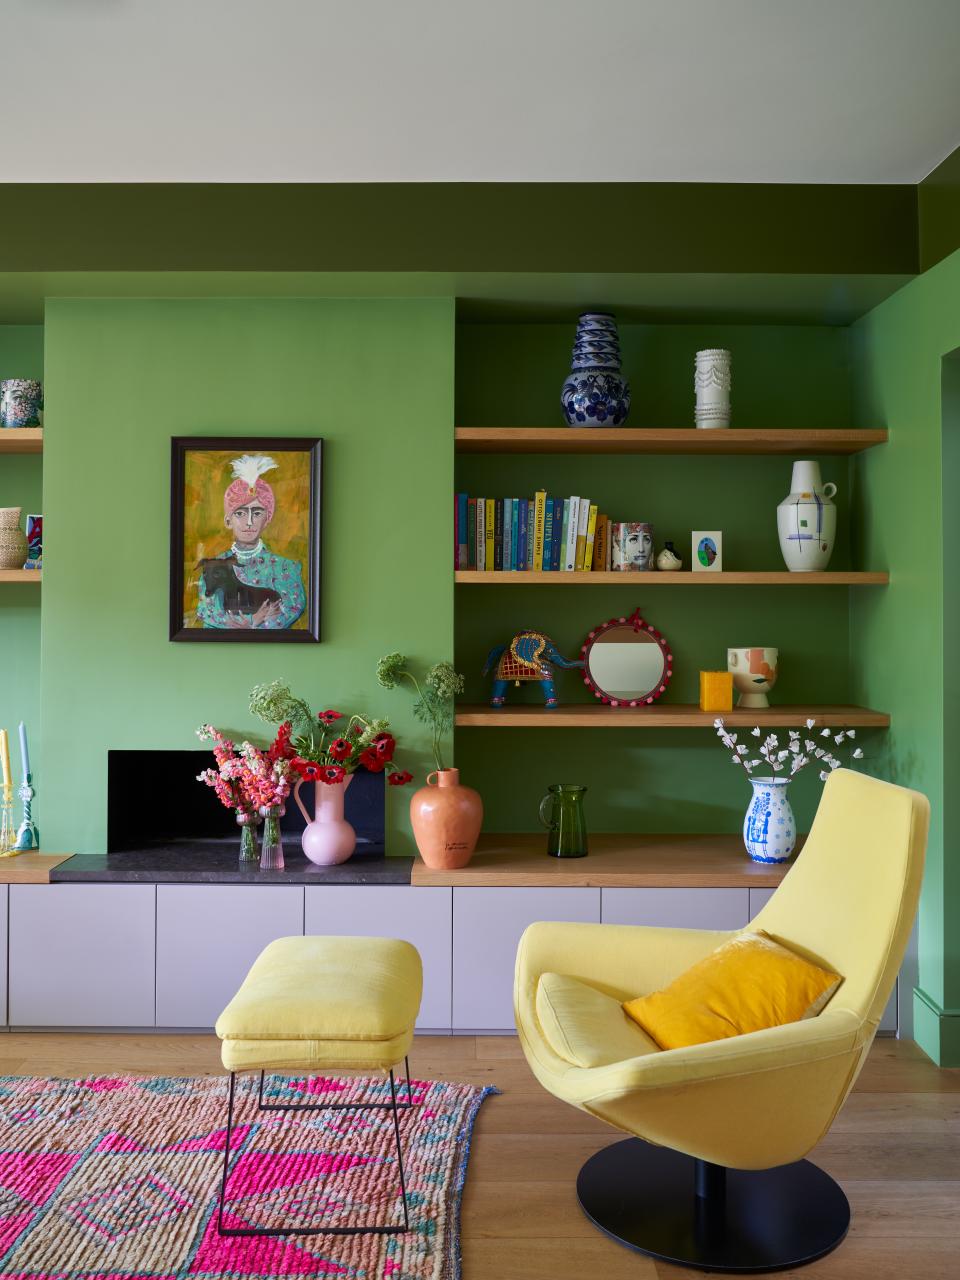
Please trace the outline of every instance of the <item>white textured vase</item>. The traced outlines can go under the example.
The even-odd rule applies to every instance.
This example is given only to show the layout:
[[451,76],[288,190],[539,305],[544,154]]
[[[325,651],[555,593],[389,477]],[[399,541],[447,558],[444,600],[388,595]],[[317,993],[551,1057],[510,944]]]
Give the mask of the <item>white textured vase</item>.
[[789,860],[796,844],[796,824],[794,814],[788,798],[789,778],[750,778],[753,789],[753,795],[744,820],[743,835],[745,846],[750,858],[757,863],[782,863]]
[[728,428],[730,423],[731,353],[724,349],[706,349],[696,353],[694,382],[696,397],[695,416],[696,426],[701,429]]
[[793,572],[810,572],[826,569],[833,553],[836,530],[836,508],[831,500],[837,491],[835,483],[822,483],[819,464],[812,461],[798,461],[793,464],[791,492],[777,507],[777,523],[781,549],[787,568]]

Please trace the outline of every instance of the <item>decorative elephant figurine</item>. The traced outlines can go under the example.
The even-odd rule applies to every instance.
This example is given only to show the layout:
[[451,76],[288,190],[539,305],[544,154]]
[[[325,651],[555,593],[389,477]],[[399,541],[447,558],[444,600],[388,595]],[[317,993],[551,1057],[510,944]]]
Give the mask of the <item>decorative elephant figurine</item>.
[[552,666],[568,669],[584,667],[584,660],[569,660],[560,654],[549,637],[537,630],[525,630],[516,634],[508,645],[497,646],[490,651],[483,672],[484,676],[494,671],[494,681],[491,702],[493,708],[503,707],[508,683],[512,680],[518,688],[522,682],[539,682],[544,691],[546,709],[556,708],[558,702],[553,677]]

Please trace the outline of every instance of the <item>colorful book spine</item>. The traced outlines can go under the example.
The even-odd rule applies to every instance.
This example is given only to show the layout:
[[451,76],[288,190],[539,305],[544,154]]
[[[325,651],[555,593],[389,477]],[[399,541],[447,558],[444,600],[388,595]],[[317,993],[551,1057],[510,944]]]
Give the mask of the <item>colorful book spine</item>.
[[543,568],[543,559],[544,537],[546,491],[536,491],[534,499],[534,535],[533,570],[539,573]]
[[518,569],[522,570],[526,569],[527,555],[527,499],[519,499],[517,504],[518,508],[518,530],[517,563]]
[[559,548],[558,567],[561,571],[566,569],[568,532],[569,532],[569,519],[570,499],[562,499],[561,526],[561,534]]
[[601,513],[597,515],[595,539],[593,547],[592,566],[593,571],[600,571],[604,568],[605,554],[605,539],[607,524],[607,516]]
[[565,571],[574,571],[576,561],[576,547],[579,513],[579,496],[571,496],[567,501],[567,514],[566,523],[567,527],[565,553],[565,560],[563,567]]
[[583,566],[584,570],[591,570],[593,566],[593,556],[598,510],[596,504],[591,504],[589,508],[588,521]]
[[494,498],[485,499],[485,538],[486,566],[487,571],[493,571],[495,566],[494,559],[495,502]]
[[586,537],[590,506],[589,499],[581,497],[579,502],[575,562],[575,568],[578,572],[583,569],[586,543]]
[[476,567],[484,571],[486,567],[486,498],[476,498]]
[[504,501],[501,497],[495,500],[494,531],[494,571],[501,571],[503,567],[503,529]]
[[467,569],[478,569],[477,548],[477,498],[468,498],[467,531],[468,540],[467,549]]
[[513,499],[508,498],[503,501],[503,569],[509,571],[512,567],[513,548],[512,543],[512,521]]
[[561,567],[561,559],[564,547],[563,532],[563,513],[565,504],[563,499],[557,497],[554,501],[554,520],[553,525],[554,535],[551,547],[551,558],[550,567],[552,571],[559,571]]
[[511,561],[510,568],[515,572],[519,566],[519,510],[521,503],[521,499],[512,499],[511,504]]
[[544,514],[544,534],[543,563],[542,567],[544,571],[549,571],[551,567],[554,526],[554,511],[552,498],[547,497],[545,501]]
[[465,570],[468,566],[468,528],[467,524],[468,496],[465,492],[457,495],[457,541],[458,547],[457,568]]
[[534,548],[535,522],[535,504],[533,499],[527,499],[527,553],[526,568],[529,572],[533,568]]

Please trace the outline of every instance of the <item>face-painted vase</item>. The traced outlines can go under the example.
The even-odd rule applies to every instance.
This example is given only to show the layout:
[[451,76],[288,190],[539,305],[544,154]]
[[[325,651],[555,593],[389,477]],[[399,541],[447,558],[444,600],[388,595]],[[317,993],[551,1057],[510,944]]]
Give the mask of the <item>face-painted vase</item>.
[[744,820],[743,835],[746,850],[753,861],[767,864],[788,862],[796,843],[796,822],[788,797],[789,778],[765,777],[750,778],[753,789],[753,795]]
[[304,780],[300,779],[294,787],[294,798],[307,824],[301,838],[303,851],[308,860],[319,866],[337,865],[348,860],[355,850],[357,837],[354,828],[344,817],[344,797],[353,775],[348,774],[341,783],[314,782],[315,812],[312,818],[299,795]]

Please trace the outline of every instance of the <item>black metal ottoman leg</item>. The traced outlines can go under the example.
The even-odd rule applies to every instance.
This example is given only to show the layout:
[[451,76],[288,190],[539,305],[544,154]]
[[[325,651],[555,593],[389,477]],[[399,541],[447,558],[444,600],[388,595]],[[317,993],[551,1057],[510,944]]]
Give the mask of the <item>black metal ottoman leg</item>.
[[222,1220],[224,1205],[226,1184],[228,1175],[235,1092],[235,1073],[231,1071],[229,1082],[227,1124],[225,1138],[222,1171],[217,1220],[217,1229],[219,1236],[224,1234]]
[[[390,1068],[390,1082],[393,1120],[398,1162],[404,1220],[404,1231],[409,1231],[409,1216],[405,1184],[405,1179],[396,1092],[396,1086],[393,1068]],[[409,1073],[408,1076],[408,1100],[409,1098]]]

